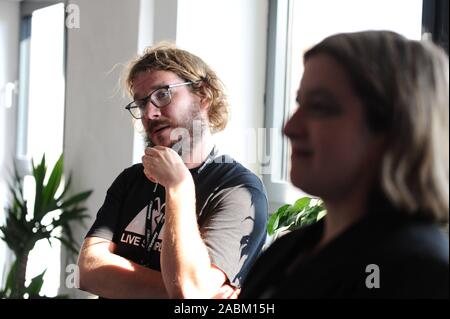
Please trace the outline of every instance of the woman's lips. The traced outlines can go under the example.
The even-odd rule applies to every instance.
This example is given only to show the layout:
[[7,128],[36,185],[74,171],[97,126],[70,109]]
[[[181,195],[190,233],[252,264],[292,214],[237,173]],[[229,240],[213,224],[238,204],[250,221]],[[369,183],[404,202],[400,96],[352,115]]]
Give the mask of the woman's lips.
[[293,156],[306,157],[311,157],[313,155],[313,151],[309,149],[293,148],[292,150],[292,154]]

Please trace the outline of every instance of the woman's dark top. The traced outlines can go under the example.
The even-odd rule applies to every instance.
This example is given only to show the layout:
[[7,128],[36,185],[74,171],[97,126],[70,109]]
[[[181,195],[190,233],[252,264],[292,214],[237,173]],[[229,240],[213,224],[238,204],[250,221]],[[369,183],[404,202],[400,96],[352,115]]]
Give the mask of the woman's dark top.
[[313,255],[308,253],[320,240],[324,226],[323,219],[317,223],[292,232],[275,241],[258,259],[244,283],[240,298],[449,298],[449,245],[448,236],[434,223],[409,217],[404,214],[390,213],[373,213],[353,225]]

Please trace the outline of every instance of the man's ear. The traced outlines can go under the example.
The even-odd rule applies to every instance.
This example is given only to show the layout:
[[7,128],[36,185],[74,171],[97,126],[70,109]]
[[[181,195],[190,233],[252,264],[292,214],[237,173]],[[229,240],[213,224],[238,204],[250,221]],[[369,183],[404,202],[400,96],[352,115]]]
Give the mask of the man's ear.
[[202,96],[200,101],[200,105],[201,109],[206,110],[208,110],[211,104],[211,100],[206,96]]
[[202,83],[201,83],[198,89],[197,94],[199,96],[200,100],[200,106],[202,110],[206,110],[210,107],[211,103],[211,99],[206,92],[204,86],[203,88],[204,84]]

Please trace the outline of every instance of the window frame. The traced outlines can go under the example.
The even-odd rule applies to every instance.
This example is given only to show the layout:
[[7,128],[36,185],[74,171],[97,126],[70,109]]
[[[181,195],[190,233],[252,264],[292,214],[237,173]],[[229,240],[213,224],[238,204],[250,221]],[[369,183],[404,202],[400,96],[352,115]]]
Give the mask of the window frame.
[[429,36],[434,42],[443,48],[449,54],[449,40],[448,36],[449,30],[449,0],[423,0],[422,19],[422,36]]
[[[289,104],[287,101],[289,95],[290,81],[290,67],[289,41],[291,26],[291,11],[292,0],[269,0],[268,25],[267,50],[265,101],[265,113],[264,122],[266,130],[266,138],[264,146],[264,154],[269,154],[269,161],[262,164],[262,178],[265,185],[269,200],[269,207],[272,212],[275,209],[286,202],[289,194],[295,191],[300,197],[303,192],[293,187],[288,181],[288,160],[289,146],[287,138],[283,136],[282,131],[289,114]],[[281,144],[281,153],[279,150]],[[274,110],[282,110],[281,112]]]

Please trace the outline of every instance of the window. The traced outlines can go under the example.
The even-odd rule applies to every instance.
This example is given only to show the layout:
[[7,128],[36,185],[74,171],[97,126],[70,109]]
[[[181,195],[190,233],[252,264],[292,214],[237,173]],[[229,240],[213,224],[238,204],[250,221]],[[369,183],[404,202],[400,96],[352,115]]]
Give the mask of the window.
[[269,5],[269,23],[266,98],[266,114],[265,123],[266,127],[275,128],[277,132],[270,143],[266,143],[266,154],[271,154],[272,158],[263,177],[268,193],[270,201],[275,208],[281,203],[292,202],[303,194],[294,188],[289,183],[290,148],[287,139],[280,134],[286,121],[296,108],[295,97],[303,71],[303,54],[306,50],[326,37],[333,34],[343,32],[352,32],[370,29],[379,30],[392,30],[412,39],[420,40],[422,32],[422,0],[399,0],[395,1],[385,0],[370,1],[348,0],[335,1],[331,0],[270,0]]
[[[64,67],[64,22],[65,12],[63,3],[60,3],[32,11],[32,16],[28,15],[22,17],[20,46],[19,87],[16,164],[24,177],[24,194],[30,208],[34,205],[33,201],[35,189],[34,180],[29,174],[30,158],[39,161],[45,152],[47,165],[51,168],[63,151],[64,99],[65,90]],[[60,278],[60,242],[52,240],[52,247],[49,246],[47,241],[39,241],[29,255],[29,259],[26,278],[29,280],[47,269],[44,279],[44,285],[42,291],[46,296],[57,296]],[[42,256],[45,256],[46,262],[42,264]]]

